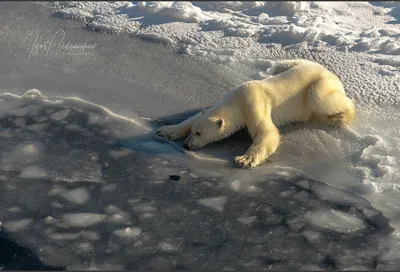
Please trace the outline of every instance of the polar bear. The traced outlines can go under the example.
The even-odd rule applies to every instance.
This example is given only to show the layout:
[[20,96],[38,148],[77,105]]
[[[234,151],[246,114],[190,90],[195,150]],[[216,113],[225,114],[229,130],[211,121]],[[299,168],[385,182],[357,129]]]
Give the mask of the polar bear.
[[159,127],[156,133],[160,136],[172,140],[188,136],[184,143],[183,147],[188,150],[200,148],[229,136],[242,128],[247,128],[253,142],[244,155],[235,157],[234,162],[238,167],[247,168],[254,167],[262,163],[277,150],[280,140],[279,127],[289,123],[316,120],[322,122],[332,127],[339,127],[352,122],[355,112],[354,102],[346,96],[343,85],[338,77],[318,63],[300,59],[274,61],[274,71],[273,76],[262,80],[255,80],[246,82],[225,95],[220,101],[208,110],[204,109],[194,116],[178,124]]

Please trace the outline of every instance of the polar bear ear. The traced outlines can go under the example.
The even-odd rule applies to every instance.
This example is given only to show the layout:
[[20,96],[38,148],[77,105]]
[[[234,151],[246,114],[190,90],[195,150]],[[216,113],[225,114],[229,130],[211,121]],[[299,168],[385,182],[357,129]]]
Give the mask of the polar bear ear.
[[203,114],[207,111],[205,110],[207,109],[203,108],[202,107],[201,114]]
[[224,120],[222,119],[218,119],[216,122],[217,126],[221,129],[222,128],[224,124]]

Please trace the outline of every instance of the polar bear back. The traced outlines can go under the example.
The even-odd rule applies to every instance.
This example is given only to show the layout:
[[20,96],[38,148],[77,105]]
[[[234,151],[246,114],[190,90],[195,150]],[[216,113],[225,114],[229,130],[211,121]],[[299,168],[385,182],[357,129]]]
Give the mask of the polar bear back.
[[298,65],[284,72],[278,74],[272,77],[261,80],[251,81],[243,85],[243,87],[236,90],[241,93],[242,98],[237,100],[245,102],[244,107],[259,107],[261,112],[267,105],[270,105],[272,118],[275,125],[281,126],[291,122],[306,121],[311,117],[312,111],[307,104],[307,96],[310,86],[321,79],[329,79],[327,88],[333,88],[344,92],[342,84],[336,75],[317,63],[307,62],[306,63]]

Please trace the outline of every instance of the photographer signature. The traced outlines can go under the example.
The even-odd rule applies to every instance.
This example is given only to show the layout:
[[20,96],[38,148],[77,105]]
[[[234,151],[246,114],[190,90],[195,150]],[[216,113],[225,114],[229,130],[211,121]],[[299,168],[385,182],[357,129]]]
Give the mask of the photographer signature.
[[61,30],[56,31],[53,36],[49,37],[45,42],[41,42],[39,38],[40,38],[40,32],[37,30],[33,31],[26,36],[24,42],[27,38],[32,36],[34,39],[28,58],[28,60],[35,56],[43,55],[46,57],[48,57],[50,53],[56,51],[59,55],[60,53],[69,54],[67,53],[74,54],[79,54],[81,55],[86,53],[85,50],[95,48],[96,44],[88,44],[87,42],[83,43],[72,43],[71,41],[65,42],[65,31]]

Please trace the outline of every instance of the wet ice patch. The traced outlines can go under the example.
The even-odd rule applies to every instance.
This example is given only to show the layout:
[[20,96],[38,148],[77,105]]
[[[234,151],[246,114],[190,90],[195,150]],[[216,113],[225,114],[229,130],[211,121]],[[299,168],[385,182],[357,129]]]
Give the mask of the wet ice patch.
[[4,151],[0,163],[0,165],[12,165],[13,169],[17,169],[22,166],[32,164],[42,159],[44,154],[43,153],[44,151],[42,145],[36,142],[26,142],[19,144],[14,148],[10,151]]
[[75,250],[79,253],[77,254],[81,254],[85,256],[92,255],[94,253],[94,249],[93,245],[89,242],[85,242],[78,244],[75,248]]
[[293,198],[299,202],[302,203],[307,203],[309,199],[309,194],[310,196],[309,192],[308,192],[304,190],[301,191],[295,195],[294,196]]
[[14,121],[15,126],[18,127],[22,127],[26,125],[26,123],[25,118],[16,118]]
[[93,231],[89,231],[83,230],[85,231],[81,231],[81,237],[85,239],[87,239],[91,241],[96,241],[100,239],[100,235],[97,233]]
[[248,217],[241,217],[237,218],[237,222],[238,221],[243,224],[245,225],[249,225],[250,224],[255,220],[256,220],[257,217],[255,216],[250,216]]
[[302,180],[298,182],[297,181],[297,185],[305,189],[309,189],[310,187],[309,181],[307,180]]
[[50,197],[51,196],[54,195],[58,195],[63,193],[67,191],[68,190],[64,187],[60,185],[55,184],[54,186],[53,184],[53,186],[49,192]]
[[138,238],[141,234],[142,233],[140,228],[132,227],[126,227],[128,228],[120,229],[113,231],[113,235],[114,235],[120,238],[129,239],[134,239]]
[[338,189],[331,186],[325,186],[321,184],[316,183],[312,184],[311,189],[318,197],[324,200],[329,201],[336,204],[353,205],[355,206],[360,205],[369,207],[368,206],[370,205],[369,201],[359,195],[348,192],[347,191]]
[[304,217],[296,217],[294,218],[293,218],[286,220],[286,223],[292,231],[297,232],[299,231],[305,226],[306,222],[306,221]]
[[47,128],[48,128],[49,125],[45,123],[41,123],[43,124],[34,124],[27,126],[24,127],[25,130],[27,130],[35,132],[39,132],[43,131]]
[[63,215],[62,220],[65,224],[71,227],[87,227],[95,225],[103,221],[107,216],[103,214],[89,213],[78,213],[74,214],[67,214]]
[[89,113],[88,124],[103,124],[110,121],[110,118],[107,118],[101,115],[96,114],[92,113]]
[[224,210],[224,206],[227,200],[227,197],[225,196],[219,196],[221,197],[217,197],[202,199],[196,201],[199,203],[199,204],[204,206],[218,211],[221,212]]
[[64,109],[66,110],[62,110],[54,113],[50,115],[50,117],[52,120],[59,121],[64,120],[69,114],[71,110],[69,109]]
[[231,190],[238,192],[243,192],[252,193],[259,192],[262,190],[257,186],[255,185],[250,182],[241,180],[234,180],[230,182],[229,186]]
[[46,225],[50,225],[55,224],[59,222],[59,220],[51,216],[47,216],[47,217],[43,219],[43,220]]
[[354,232],[364,229],[365,227],[363,220],[347,213],[345,213],[335,209],[323,209],[321,208],[310,213],[307,217],[309,223],[315,226],[327,229],[334,231],[343,233]]
[[116,213],[120,211],[120,208],[116,207],[118,206],[112,205],[108,205],[110,206],[106,207],[105,212],[110,215]]
[[86,155],[91,155],[82,152],[78,153],[74,153],[70,151],[68,157],[59,157],[53,158],[50,156],[47,157],[46,161],[42,163],[46,168],[46,178],[57,181],[84,181],[88,182],[101,183],[103,182],[101,166],[98,162],[94,161],[90,161],[86,159]]
[[293,175],[288,171],[279,171],[275,173],[284,177],[289,177]]
[[19,176],[22,178],[42,178],[46,177],[46,170],[43,169],[43,168],[36,166],[32,165],[34,166],[29,166],[23,169]]
[[54,240],[58,240],[63,241],[73,240],[77,239],[80,235],[80,233],[51,233],[49,237]]
[[12,232],[16,232],[25,229],[29,227],[33,221],[33,219],[27,218],[26,219],[22,219],[13,221],[8,221],[3,224],[4,227],[7,231]]
[[78,131],[83,128],[79,125],[77,124],[72,124],[74,123],[70,124],[69,124],[65,126],[65,128],[73,131]]
[[112,184],[109,184],[105,186],[102,189],[101,187],[101,191],[106,192],[111,192],[116,190],[117,189],[117,185],[114,183],[110,183]]
[[133,209],[134,211],[144,213],[149,212],[153,212],[157,211],[157,207],[156,209],[153,205],[153,203],[145,203],[137,204],[133,202]]
[[123,211],[119,211],[111,215],[107,218],[107,222],[115,223],[119,223],[119,224],[123,223],[127,223],[131,218],[131,215],[128,213]]
[[87,188],[83,187],[79,187],[79,188],[72,189],[65,192],[61,193],[61,196],[65,199],[75,204],[80,205],[84,204],[85,203],[89,200],[90,196],[89,192],[88,192]]
[[31,105],[26,105],[28,106],[13,109],[8,112],[10,114],[21,117],[28,116],[34,116],[38,114],[41,107],[38,105],[33,104]]
[[171,151],[171,147],[168,145],[155,142],[151,141],[146,142],[140,143],[140,147],[141,146],[146,149],[153,151],[162,152],[166,152]]
[[18,213],[22,211],[22,209],[18,207],[10,207],[12,208],[8,208],[7,211],[14,213]]
[[166,238],[158,244],[158,247],[161,251],[169,253],[173,253],[178,252],[181,243],[179,240],[179,239]]
[[399,243],[395,243],[390,249],[381,256],[379,262],[377,266],[378,270],[397,270],[399,265],[400,265],[400,258],[399,260],[400,248]]

